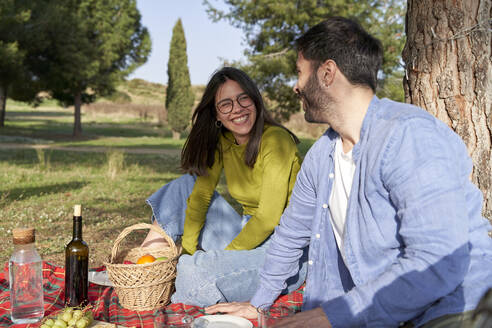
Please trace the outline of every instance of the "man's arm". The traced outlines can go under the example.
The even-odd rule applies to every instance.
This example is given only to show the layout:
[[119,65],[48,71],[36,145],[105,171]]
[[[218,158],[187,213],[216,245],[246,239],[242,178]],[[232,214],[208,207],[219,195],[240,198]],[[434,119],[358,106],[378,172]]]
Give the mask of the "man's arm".
[[468,245],[468,219],[463,184],[468,172],[464,172],[463,152],[459,153],[451,144],[451,134],[443,132],[442,128],[430,120],[422,119],[416,119],[405,122],[405,127],[395,129],[389,143],[384,151],[382,170],[380,174],[385,186],[391,200],[397,211],[397,215],[400,222],[399,235],[401,239],[402,255],[376,278],[355,287],[348,293],[322,304],[323,309],[334,326],[363,326],[367,325],[396,326],[401,322],[417,317],[442,297],[452,292],[460,285],[468,268],[470,259]]
[[267,252],[266,259],[260,275],[260,285],[251,302],[236,303],[223,303],[208,307],[204,310],[210,314],[220,312],[244,317],[250,319],[257,319],[256,306],[269,303],[273,303],[278,296],[285,287],[285,281],[290,277],[296,274],[298,269],[298,261],[302,254],[303,249],[309,242],[311,230],[311,222],[314,216],[316,200],[313,179],[315,175],[313,171],[313,165],[316,161],[310,151],[306,156],[299,173],[292,193],[289,205],[280,219],[280,225],[276,228]]
[[276,227],[269,246],[266,252],[265,262],[259,273],[260,282],[257,291],[251,300],[251,304],[256,307],[264,304],[273,303],[280,293],[286,286],[286,280],[298,273],[299,267],[299,260],[302,255],[304,249],[309,243],[310,239],[312,222],[315,215],[316,201],[315,180],[314,180],[317,161],[311,150],[307,155],[302,165],[295,184],[291,197],[289,205],[284,212],[280,220],[280,224]]

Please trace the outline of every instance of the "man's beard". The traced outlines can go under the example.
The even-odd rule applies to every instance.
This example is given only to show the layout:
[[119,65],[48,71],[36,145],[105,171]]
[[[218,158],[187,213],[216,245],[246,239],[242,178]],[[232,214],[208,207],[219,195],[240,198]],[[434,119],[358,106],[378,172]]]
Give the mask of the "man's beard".
[[335,115],[333,108],[334,101],[332,97],[324,92],[321,87],[315,72],[313,72],[310,76],[303,90],[299,89],[298,94],[301,99],[303,104],[303,108],[305,112],[305,121],[312,123],[329,123],[324,119],[322,117],[321,113],[329,113],[329,115]]

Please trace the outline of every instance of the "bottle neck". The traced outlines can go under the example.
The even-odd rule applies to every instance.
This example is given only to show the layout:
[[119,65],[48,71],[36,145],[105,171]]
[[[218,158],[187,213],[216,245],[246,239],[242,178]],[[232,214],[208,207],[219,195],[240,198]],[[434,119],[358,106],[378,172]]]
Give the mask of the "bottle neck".
[[73,219],[73,239],[82,239],[82,217],[80,216],[74,216]]
[[33,243],[29,243],[25,244],[14,244],[14,252],[17,251],[27,251],[35,249],[35,244]]

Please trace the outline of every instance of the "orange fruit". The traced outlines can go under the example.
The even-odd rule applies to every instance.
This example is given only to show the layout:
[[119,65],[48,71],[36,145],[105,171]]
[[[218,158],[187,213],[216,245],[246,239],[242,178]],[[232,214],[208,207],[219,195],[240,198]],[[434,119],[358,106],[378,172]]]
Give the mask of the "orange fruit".
[[142,256],[137,260],[137,264],[142,264],[151,263],[155,261],[156,259],[155,257],[149,254],[147,254]]

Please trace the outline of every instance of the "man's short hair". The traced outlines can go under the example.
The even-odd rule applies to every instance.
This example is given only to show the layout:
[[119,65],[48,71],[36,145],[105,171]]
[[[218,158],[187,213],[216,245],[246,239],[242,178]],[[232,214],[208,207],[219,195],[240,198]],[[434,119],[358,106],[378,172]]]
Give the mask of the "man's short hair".
[[296,41],[298,50],[304,58],[312,62],[313,66],[316,70],[324,62],[329,59],[333,60],[350,83],[370,87],[375,93],[377,84],[377,75],[382,63],[383,53],[381,42],[372,36],[363,29],[361,25],[354,21],[343,17],[332,17],[312,27]]

